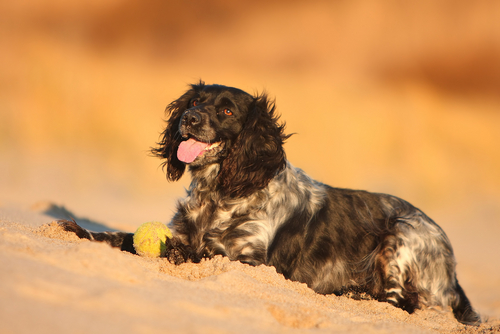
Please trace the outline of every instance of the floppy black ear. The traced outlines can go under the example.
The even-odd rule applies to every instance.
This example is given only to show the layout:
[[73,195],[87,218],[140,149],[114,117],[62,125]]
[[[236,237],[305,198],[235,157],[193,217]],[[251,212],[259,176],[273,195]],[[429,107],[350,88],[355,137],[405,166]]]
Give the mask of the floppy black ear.
[[164,171],[166,168],[166,176],[169,181],[176,181],[181,178],[186,168],[185,164],[177,158],[177,153],[178,147],[182,139],[179,133],[179,126],[180,120],[184,112],[189,107],[189,102],[193,99],[197,92],[204,87],[204,83],[200,81],[198,84],[193,84],[190,89],[179,98],[168,105],[166,109],[166,115],[168,118],[166,127],[160,137],[160,141],[157,143],[158,147],[151,149],[152,154],[165,160],[162,164]]
[[279,117],[275,115],[275,105],[264,94],[255,98],[249,109],[249,114],[242,131],[238,136],[223,162],[218,176],[221,189],[225,194],[234,197],[242,197],[247,196],[257,190],[265,188],[273,177],[286,166],[286,157],[283,147],[284,141],[290,136],[283,133],[285,125],[278,123]]

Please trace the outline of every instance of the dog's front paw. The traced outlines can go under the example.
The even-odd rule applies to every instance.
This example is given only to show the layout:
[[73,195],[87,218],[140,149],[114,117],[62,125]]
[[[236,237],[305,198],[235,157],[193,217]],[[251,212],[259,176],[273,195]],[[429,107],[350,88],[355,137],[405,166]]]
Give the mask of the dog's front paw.
[[166,251],[165,256],[168,260],[171,263],[177,265],[181,264],[186,262],[186,259],[182,253],[182,252],[177,249],[171,248]]
[[91,240],[91,236],[89,232],[81,227],[73,220],[74,221],[66,220],[58,220],[57,223],[66,231],[75,233],[79,238],[83,239],[87,239]]
[[183,244],[178,238],[174,237],[175,238],[167,239],[166,244],[166,251],[164,257],[167,258],[170,263],[177,265],[188,262],[200,262],[196,259],[194,251],[188,246]]

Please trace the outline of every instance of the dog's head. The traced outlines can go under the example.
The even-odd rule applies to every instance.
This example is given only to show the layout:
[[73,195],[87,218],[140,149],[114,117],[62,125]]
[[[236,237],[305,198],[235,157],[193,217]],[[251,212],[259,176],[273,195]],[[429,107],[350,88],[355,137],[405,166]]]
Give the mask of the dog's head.
[[165,160],[167,178],[172,181],[178,180],[183,174],[187,164],[193,170],[198,170],[212,164],[220,164],[217,180],[220,190],[227,196],[236,197],[247,196],[256,190],[264,188],[277,173],[285,167],[286,161],[283,145],[288,136],[283,133],[284,125],[278,123],[278,118],[274,113],[274,103],[269,101],[266,95],[253,96],[239,89],[218,85],[206,85],[202,82],[190,86],[189,90],[167,107],[167,124],[157,148],[151,150],[155,155]]

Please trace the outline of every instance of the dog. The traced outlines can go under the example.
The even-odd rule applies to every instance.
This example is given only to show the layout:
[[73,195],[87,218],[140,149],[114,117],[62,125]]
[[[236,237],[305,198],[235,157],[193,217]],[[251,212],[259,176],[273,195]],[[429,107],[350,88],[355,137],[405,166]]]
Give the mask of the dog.
[[[186,93],[167,106],[166,113],[168,118],[166,127],[152,153],[164,160],[163,165],[168,180],[175,181],[182,177],[187,167],[193,178],[186,196],[178,202],[177,211],[169,224],[175,237],[168,240],[166,256],[171,263],[196,262],[219,255],[254,266],[263,264],[272,266],[287,279],[305,283],[319,294],[364,294],[380,301],[385,301],[410,313],[419,308],[432,307],[451,308],[457,320],[465,324],[479,324],[481,320],[458,283],[455,268],[456,264],[451,244],[443,230],[421,211],[404,200],[390,195],[357,190],[334,188],[314,180],[286,159],[283,144],[289,138],[275,111],[275,104],[264,94],[254,96],[236,88],[199,82],[190,86]],[[69,221],[63,221],[61,226],[83,238],[103,242],[133,253],[132,234],[121,232],[90,232]]]

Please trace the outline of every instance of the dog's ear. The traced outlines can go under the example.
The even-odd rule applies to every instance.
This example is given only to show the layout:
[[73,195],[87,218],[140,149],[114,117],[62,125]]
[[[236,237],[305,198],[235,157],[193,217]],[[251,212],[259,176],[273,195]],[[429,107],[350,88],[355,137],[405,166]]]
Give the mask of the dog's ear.
[[278,123],[279,117],[275,115],[275,107],[274,102],[268,100],[267,96],[264,94],[255,98],[249,107],[248,116],[242,131],[238,136],[229,150],[228,155],[223,161],[218,177],[220,186],[223,193],[231,197],[242,197],[247,196],[257,190],[265,188],[273,177],[286,166],[286,158],[283,146],[284,142],[289,136],[283,133],[285,125]]
[[168,105],[166,109],[167,123],[165,130],[162,133],[160,137],[160,141],[157,143],[158,147],[150,149],[153,155],[166,160],[162,164],[164,171],[166,168],[166,176],[169,181],[176,181],[181,178],[187,166],[177,158],[177,153],[178,147],[182,140],[181,136],[179,133],[179,124],[184,111],[189,108],[189,103],[204,86],[204,83],[200,81],[198,84],[193,84],[190,89],[179,98]]

